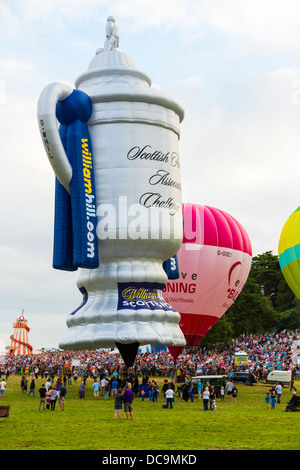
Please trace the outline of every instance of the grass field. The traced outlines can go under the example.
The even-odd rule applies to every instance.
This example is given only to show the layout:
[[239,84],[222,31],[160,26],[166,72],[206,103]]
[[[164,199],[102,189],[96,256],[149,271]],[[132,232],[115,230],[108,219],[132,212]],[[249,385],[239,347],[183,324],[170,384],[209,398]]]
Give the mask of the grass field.
[[[37,392],[42,383],[41,379],[36,380],[36,397],[21,395],[20,390],[21,376],[8,377],[5,396],[0,405],[10,405],[10,414],[8,418],[0,418],[0,450],[142,450],[296,450],[300,450],[300,413],[284,413],[287,401],[292,396],[288,386],[283,387],[282,404],[277,404],[275,410],[267,411],[264,399],[267,385],[260,384],[250,387],[237,383],[238,393],[237,403],[217,400],[217,411],[203,411],[202,401],[196,396],[193,403],[184,401],[176,396],[173,409],[162,409],[163,398],[160,393],[156,404],[146,399],[143,403],[140,397],[135,397],[133,404],[134,412],[134,420],[127,420],[123,410],[121,420],[114,421],[114,407],[112,398],[106,400],[102,397],[97,400],[93,398],[92,379],[88,379],[85,399],[79,400],[79,383],[67,386],[67,393],[64,412],[57,403],[55,411],[38,411],[39,400]],[[155,378],[161,389],[164,378]],[[300,384],[298,380],[295,386],[299,390]]]

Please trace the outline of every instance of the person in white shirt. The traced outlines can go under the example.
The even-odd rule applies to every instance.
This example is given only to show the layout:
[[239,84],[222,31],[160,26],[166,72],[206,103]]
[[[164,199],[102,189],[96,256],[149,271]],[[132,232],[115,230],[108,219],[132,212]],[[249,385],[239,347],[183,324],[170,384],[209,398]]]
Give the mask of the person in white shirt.
[[207,386],[202,394],[203,401],[204,411],[208,410],[208,404],[210,395],[208,387]]
[[166,408],[169,408],[169,404],[171,410],[173,408],[174,392],[170,385],[165,393],[166,403]]
[[100,382],[101,390],[101,396],[103,395],[104,397],[105,393],[105,389],[106,383],[107,381],[105,377],[103,377]]
[[282,385],[279,383],[278,382],[275,388],[277,400],[277,403],[281,404],[280,398],[281,400],[282,389]]
[[0,399],[3,399],[4,397],[5,392],[6,388],[6,383],[4,379],[3,378],[0,384]]
[[45,385],[46,391],[48,391],[48,390],[51,385],[51,381],[48,379]]

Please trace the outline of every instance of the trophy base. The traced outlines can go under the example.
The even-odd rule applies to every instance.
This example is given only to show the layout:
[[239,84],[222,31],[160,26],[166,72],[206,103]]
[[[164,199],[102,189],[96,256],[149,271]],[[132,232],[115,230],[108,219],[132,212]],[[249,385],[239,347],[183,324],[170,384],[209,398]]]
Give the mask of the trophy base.
[[[165,336],[161,336],[157,333],[148,336],[130,337],[127,333],[126,337],[122,336],[114,337],[110,334],[105,335],[103,327],[99,325],[88,325],[84,326],[70,328],[67,335],[62,339],[59,345],[60,348],[66,350],[93,350],[99,348],[113,348],[117,347],[127,368],[128,367],[132,367],[134,364],[137,352],[140,345],[145,345],[149,344],[154,345],[171,345],[183,348],[185,346],[186,342],[178,326],[176,329],[177,338],[171,337],[164,331]],[[167,326],[163,324],[163,330],[167,330]],[[174,334],[174,324],[171,329],[172,329]],[[147,325],[147,329],[149,329],[149,325]]]
[[83,301],[79,308],[72,312],[67,319],[68,332],[60,342],[59,347],[65,350],[93,350],[99,348],[118,348],[126,365],[133,362],[139,345],[163,345],[183,347],[187,344],[179,325],[180,315],[163,297],[164,284],[155,282],[138,282],[134,281],[114,283],[110,282],[110,288],[103,288],[105,283],[101,283],[97,281],[97,287],[102,285],[102,290],[85,283],[90,289],[83,287],[79,288],[83,294]]
[[111,323],[76,325],[69,327],[67,334],[61,340],[59,344],[60,348],[66,350],[93,350],[99,348],[113,348],[117,347],[120,351],[118,344],[127,345],[135,343],[139,345],[161,345],[180,346],[184,347],[186,343],[184,336],[179,327],[166,321],[163,324],[151,321],[151,325],[147,322],[122,323],[113,325]]

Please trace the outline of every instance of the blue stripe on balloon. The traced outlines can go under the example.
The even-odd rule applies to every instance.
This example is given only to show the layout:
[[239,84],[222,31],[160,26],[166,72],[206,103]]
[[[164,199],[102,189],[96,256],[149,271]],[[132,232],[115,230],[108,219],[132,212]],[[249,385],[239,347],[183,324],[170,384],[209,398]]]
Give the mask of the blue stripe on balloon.
[[279,262],[281,269],[281,270],[288,264],[298,259],[300,259],[300,244],[298,244],[285,250],[284,252],[280,254],[279,258]]

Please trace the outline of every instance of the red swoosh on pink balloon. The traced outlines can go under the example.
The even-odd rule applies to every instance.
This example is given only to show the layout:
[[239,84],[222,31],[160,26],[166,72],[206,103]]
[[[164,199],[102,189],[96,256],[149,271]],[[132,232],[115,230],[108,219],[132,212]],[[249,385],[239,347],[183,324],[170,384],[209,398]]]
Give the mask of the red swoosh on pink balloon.
[[230,269],[229,271],[228,278],[228,283],[230,286],[230,281],[231,275],[236,266],[241,265],[241,263],[239,260],[238,262],[234,263]]

